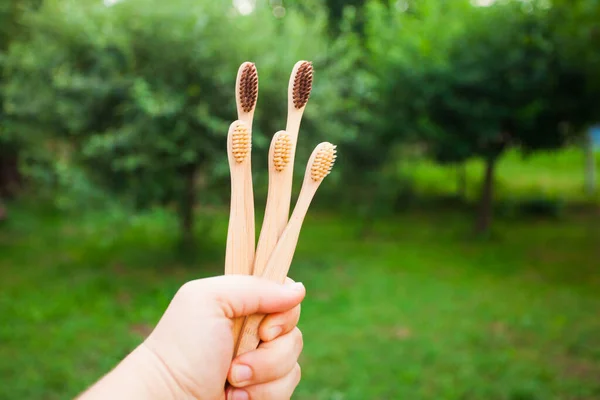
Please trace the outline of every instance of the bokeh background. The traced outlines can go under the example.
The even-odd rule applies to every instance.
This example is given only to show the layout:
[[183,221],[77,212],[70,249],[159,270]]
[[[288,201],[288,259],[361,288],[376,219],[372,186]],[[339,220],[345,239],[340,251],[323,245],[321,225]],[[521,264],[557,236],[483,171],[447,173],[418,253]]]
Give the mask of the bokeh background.
[[339,157],[333,173],[323,182],[305,222],[290,275],[308,287],[300,326],[304,333],[303,380],[294,398],[306,400],[395,399],[577,400],[600,399],[600,197],[598,189],[600,157],[600,0],[399,0],[395,1],[187,0],[1,0],[0,9],[0,399],[70,399],[110,369],[150,332],[177,289],[190,279],[222,274],[229,200],[226,131],[235,114],[234,82],[238,66],[247,59],[256,63],[261,79],[253,147],[253,170],[259,230],[267,190],[266,155],[272,133],[285,127],[287,82],[294,62],[307,59],[315,64],[314,88],[301,127],[296,169],[295,196],[311,149],[322,140],[338,144]]

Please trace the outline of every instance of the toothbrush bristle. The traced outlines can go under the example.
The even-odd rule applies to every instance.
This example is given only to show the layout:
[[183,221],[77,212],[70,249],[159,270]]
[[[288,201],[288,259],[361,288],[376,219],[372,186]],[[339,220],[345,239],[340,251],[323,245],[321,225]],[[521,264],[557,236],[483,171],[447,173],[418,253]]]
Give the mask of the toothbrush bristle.
[[309,99],[312,87],[313,79],[313,67],[311,62],[303,62],[299,67],[296,74],[294,79],[293,90],[293,102],[296,109],[300,109],[306,105]]
[[244,112],[249,112],[254,109],[257,101],[258,93],[258,75],[256,67],[254,63],[247,63],[242,72],[240,77],[239,90],[240,106]]
[[318,151],[315,157],[311,167],[311,177],[313,181],[317,182],[322,180],[330,173],[333,166],[335,162],[336,157],[336,146],[330,143],[324,143]]
[[280,132],[275,140],[273,159],[274,166],[275,170],[279,172],[283,171],[290,161],[290,157],[292,149],[292,145],[290,137],[287,132]]
[[243,162],[247,157],[250,152],[251,148],[251,140],[250,133],[246,126],[242,123],[238,123],[233,130],[231,139],[232,141],[232,152],[233,156],[237,163]]

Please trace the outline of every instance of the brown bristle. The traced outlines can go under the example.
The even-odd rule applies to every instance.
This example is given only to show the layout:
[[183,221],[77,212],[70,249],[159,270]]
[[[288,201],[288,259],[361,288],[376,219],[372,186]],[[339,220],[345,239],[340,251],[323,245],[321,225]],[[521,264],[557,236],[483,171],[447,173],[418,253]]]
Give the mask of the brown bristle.
[[279,172],[283,171],[289,162],[292,149],[292,143],[289,134],[286,132],[280,132],[275,140],[274,150],[273,157],[273,162],[275,170]]
[[248,130],[245,126],[241,124],[237,124],[232,133],[231,142],[232,140],[232,153],[235,160],[239,163],[243,162],[245,160],[251,149],[251,141],[250,134]]
[[336,157],[336,147],[330,143],[324,143],[318,151],[311,166],[311,178],[316,182],[320,181],[326,177],[330,172],[334,164]]
[[293,90],[293,99],[294,105],[296,109],[300,109],[306,105],[309,99],[312,87],[313,77],[313,67],[311,62],[303,62],[298,69],[294,79]]
[[256,66],[252,63],[247,63],[240,76],[239,89],[239,94],[238,92],[241,107],[244,112],[250,112],[256,105],[258,93],[258,76]]

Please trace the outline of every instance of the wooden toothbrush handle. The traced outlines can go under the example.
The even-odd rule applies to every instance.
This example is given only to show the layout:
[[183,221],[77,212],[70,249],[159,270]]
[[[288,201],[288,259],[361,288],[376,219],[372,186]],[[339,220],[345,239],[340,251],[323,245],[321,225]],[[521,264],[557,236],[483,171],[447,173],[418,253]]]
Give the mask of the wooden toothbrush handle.
[[[247,275],[252,275],[255,255],[255,227],[254,206],[253,187],[252,176],[250,168],[247,168],[245,172],[244,183],[244,193],[243,197],[244,201],[243,205],[245,228],[244,232],[245,234],[245,247],[237,250],[245,250],[246,269],[242,272]],[[241,333],[245,318],[243,317],[234,319],[233,329],[234,345],[238,343]]]
[[261,323],[266,316],[267,315],[261,314],[255,314],[247,317],[242,329],[241,334],[237,348],[236,355],[237,356],[241,355],[247,352],[255,350],[259,346],[260,340],[258,330]]
[[[272,257],[263,273],[262,277],[278,283],[283,284],[287,276],[297,241],[298,235],[291,234],[286,236],[284,232],[283,239],[274,252]],[[242,327],[234,354],[236,357],[245,353],[256,349],[260,341],[258,329],[265,316],[264,314],[256,314],[246,317]]]
[[[260,276],[269,280],[282,284],[284,284],[286,278],[294,255],[304,217],[308,209],[313,193],[308,196],[301,195],[288,224],[280,238],[263,272]],[[242,329],[235,356],[237,356],[256,349],[260,341],[258,333],[258,327],[266,315],[256,314],[247,317]]]
[[245,330],[245,323],[248,317],[238,317],[233,320],[233,330],[234,356],[238,355],[237,350],[242,340],[246,335]]
[[243,335],[243,328],[245,317],[238,317],[240,318],[235,318],[233,322],[233,336],[234,350],[235,352],[235,347],[240,340],[240,339]]

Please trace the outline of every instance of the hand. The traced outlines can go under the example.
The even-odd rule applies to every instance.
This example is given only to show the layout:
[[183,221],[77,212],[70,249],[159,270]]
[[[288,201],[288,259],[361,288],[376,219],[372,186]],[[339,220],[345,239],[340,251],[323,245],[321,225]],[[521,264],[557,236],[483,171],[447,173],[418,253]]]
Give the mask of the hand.
[[[300,316],[300,303],[293,308],[283,312],[267,315],[259,327],[259,336],[262,342],[256,351],[243,354],[235,359],[228,373],[228,382],[233,386],[229,390],[227,398],[235,400],[258,399],[289,399],[300,380],[301,370],[297,360],[303,348],[303,341],[301,332],[297,327]],[[286,278],[286,284],[294,284],[293,280]],[[239,390],[234,388],[243,388]],[[250,374],[250,378],[246,377]]]
[[[251,276],[221,276],[188,282],[181,287],[156,327],[146,340],[107,376],[80,397],[86,400],[97,398],[192,399],[232,399],[236,400],[289,399],[300,380],[300,369],[297,363],[302,347],[301,333],[296,326],[300,312],[299,305],[306,293],[302,284],[290,282],[282,285]],[[232,362],[233,348],[232,319],[256,313],[270,314],[260,326],[259,335],[263,341],[257,350],[243,354]],[[225,390],[226,379],[232,385]]]

